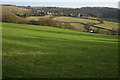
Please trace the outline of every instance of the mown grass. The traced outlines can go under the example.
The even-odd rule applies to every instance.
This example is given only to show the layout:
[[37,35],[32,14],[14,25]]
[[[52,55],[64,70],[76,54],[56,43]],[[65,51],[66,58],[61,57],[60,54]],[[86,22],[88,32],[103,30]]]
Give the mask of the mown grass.
[[118,77],[118,61],[117,63],[118,57],[118,48],[117,44],[118,44],[117,36],[104,35],[100,34],[95,34],[80,32],[69,30],[55,28],[42,26],[27,25],[23,24],[3,23],[3,55],[2,53],[3,61],[3,77],[6,78],[114,78]]

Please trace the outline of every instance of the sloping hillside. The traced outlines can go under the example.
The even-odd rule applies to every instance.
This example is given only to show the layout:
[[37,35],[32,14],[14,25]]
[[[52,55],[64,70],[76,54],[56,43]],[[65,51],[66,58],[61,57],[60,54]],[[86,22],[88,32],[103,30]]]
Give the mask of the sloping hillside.
[[101,27],[112,30],[117,30],[119,27],[117,22],[104,21],[104,24],[95,25]]
[[[61,16],[63,17],[56,17],[52,19],[55,20],[62,22],[66,22],[70,23],[77,28],[78,28],[79,31],[85,31],[84,25],[83,25],[80,23],[86,24],[90,23],[94,23],[97,25],[89,27],[94,30],[100,29],[102,30],[98,32],[104,34],[104,33],[106,34],[110,34],[112,33],[108,31],[111,30],[116,31],[117,34],[118,24],[117,22],[103,21],[103,23],[101,23],[96,19],[98,18],[89,17],[88,19],[76,18],[71,17],[67,17]],[[95,28],[98,27],[100,28]],[[102,28],[104,29],[101,29]]]
[[44,16],[30,16],[25,18],[26,20],[33,21],[31,20],[36,21],[37,21],[42,18],[45,19],[46,18],[50,18],[50,16],[48,15]]
[[65,22],[80,22],[87,23],[91,22],[95,23],[99,23],[99,22],[95,20],[83,19],[79,18],[81,19],[77,18],[70,17],[66,17],[62,16],[64,17],[57,17],[53,19],[58,21]]
[[114,21],[118,22],[119,9],[117,8],[102,7],[89,7],[75,8],[67,8],[53,7],[35,7],[32,9],[43,10],[45,11],[43,12],[51,11],[52,13],[56,13],[60,15],[68,15],[73,14],[75,16],[78,14],[86,15],[94,17],[98,17],[96,18],[100,17],[105,20]]
[[[80,24],[81,23],[87,24],[88,23],[100,23],[96,20],[84,19],[80,18],[68,17],[63,16],[59,17],[56,17],[52,19],[60,22],[67,22],[71,23],[71,25],[75,27],[75,29],[76,27],[78,31],[85,31],[84,25]],[[75,22],[75,23],[74,24],[74,22]]]
[[118,47],[117,36],[105,35],[95,34],[80,32],[69,30],[55,28],[42,26],[29,25],[19,24],[7,23],[3,23],[3,55],[2,53],[3,61],[3,77],[6,78],[116,78],[118,73]]
[[29,9],[27,9],[23,7],[13,6],[15,5],[0,5],[1,8],[2,6],[2,12],[3,14],[8,13],[6,14],[11,13],[20,13],[18,14],[30,13],[32,11]]

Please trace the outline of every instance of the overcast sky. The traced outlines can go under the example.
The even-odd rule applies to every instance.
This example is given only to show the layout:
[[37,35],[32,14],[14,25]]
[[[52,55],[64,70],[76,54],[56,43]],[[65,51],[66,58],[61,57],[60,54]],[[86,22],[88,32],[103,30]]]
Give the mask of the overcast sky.
[[55,7],[53,6],[62,7],[74,7],[75,8],[84,7],[88,6],[86,7],[111,7],[118,8],[118,4],[119,0],[1,0],[2,4],[4,3],[5,4],[11,4],[24,6],[22,5],[27,6],[25,5],[37,6],[52,6]]
[[52,2],[118,2],[120,0],[0,0],[3,2],[26,2],[24,1],[29,2],[49,2],[47,1]]

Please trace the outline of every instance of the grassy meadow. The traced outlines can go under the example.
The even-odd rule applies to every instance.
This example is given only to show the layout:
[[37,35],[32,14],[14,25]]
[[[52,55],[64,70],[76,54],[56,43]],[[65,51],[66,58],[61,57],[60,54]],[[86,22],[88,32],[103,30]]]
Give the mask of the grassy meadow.
[[23,7],[19,7],[12,5],[14,6],[1,6],[0,4],[0,6],[2,9],[2,14],[17,13],[22,13],[20,14],[26,13],[30,13],[32,11],[29,9],[27,9]]
[[[56,16],[55,16],[50,19],[61,22],[68,22],[79,31],[85,31],[84,25],[83,25],[79,23],[70,23],[73,22],[81,22],[85,24],[92,23],[101,23],[98,21],[97,20],[98,19],[93,17],[88,17],[88,19],[76,18],[70,17],[60,16],[62,17]],[[118,23],[117,22],[103,21],[105,23],[94,25],[96,26],[107,29],[117,31],[118,29]],[[28,21],[33,21],[31,20],[35,21],[33,20],[38,21],[40,19],[48,19],[51,17],[48,15],[46,16],[34,16],[26,17],[25,20]],[[108,30],[100,30],[100,34],[101,33],[105,34],[109,32]],[[91,27],[91,29],[95,30],[98,28]],[[96,19],[96,20],[90,20],[91,19]],[[109,34],[111,34],[110,32]]]
[[112,30],[117,30],[118,28],[118,23],[116,22],[105,21],[103,22],[105,23],[101,24],[95,26],[101,27]]
[[118,45],[117,47],[118,41],[117,36],[109,35],[98,34],[81,32],[71,30],[54,28],[53,27],[39,26],[23,24],[6,23],[2,23],[3,33],[3,55],[2,53],[3,61],[3,78],[117,78],[118,76],[118,61],[117,63],[118,57]]
[[31,16],[24,18],[29,21],[35,20],[33,21],[38,21],[40,19],[45,18],[43,19],[48,18],[51,16],[47,15],[45,16]]
[[63,22],[78,22],[87,23],[91,22],[96,23],[100,23],[98,21],[94,20],[85,19],[79,18],[67,17],[56,17],[52,19]]
[[[100,23],[96,20],[92,20],[88,19],[77,18],[69,17],[61,16],[63,17],[56,17],[51,19],[61,22],[81,22],[86,24],[87,23]],[[83,27],[85,26],[79,23],[70,23],[71,25],[75,27],[78,31],[84,31],[87,30]]]

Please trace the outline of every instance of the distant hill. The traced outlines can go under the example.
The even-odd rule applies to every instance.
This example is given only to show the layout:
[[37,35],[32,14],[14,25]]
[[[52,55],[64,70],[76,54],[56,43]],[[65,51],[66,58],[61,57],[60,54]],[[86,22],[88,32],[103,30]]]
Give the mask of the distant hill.
[[77,16],[77,14],[79,14],[87,16],[95,17],[105,19],[103,20],[114,21],[116,22],[120,19],[118,18],[119,12],[120,10],[117,8],[101,7],[90,7],[74,8],[68,8],[52,7],[39,7],[23,6],[9,5],[0,5],[1,6],[2,6],[2,12],[5,13],[17,13],[22,14],[27,13],[29,14],[33,12],[33,13],[39,11],[44,12],[46,14],[48,12],[50,12],[56,14],[58,16],[68,16],[72,14],[73,16]]
[[61,16],[66,15],[71,15],[69,14],[75,15],[80,14],[94,17],[101,18],[105,20],[112,21],[118,21],[118,16],[119,12],[118,14],[119,10],[120,9],[115,8],[103,7],[89,7],[75,8],[66,8],[52,7],[32,7],[32,9],[36,10],[45,11],[43,12],[48,12],[49,11],[53,13],[57,13],[59,15],[63,15]]

